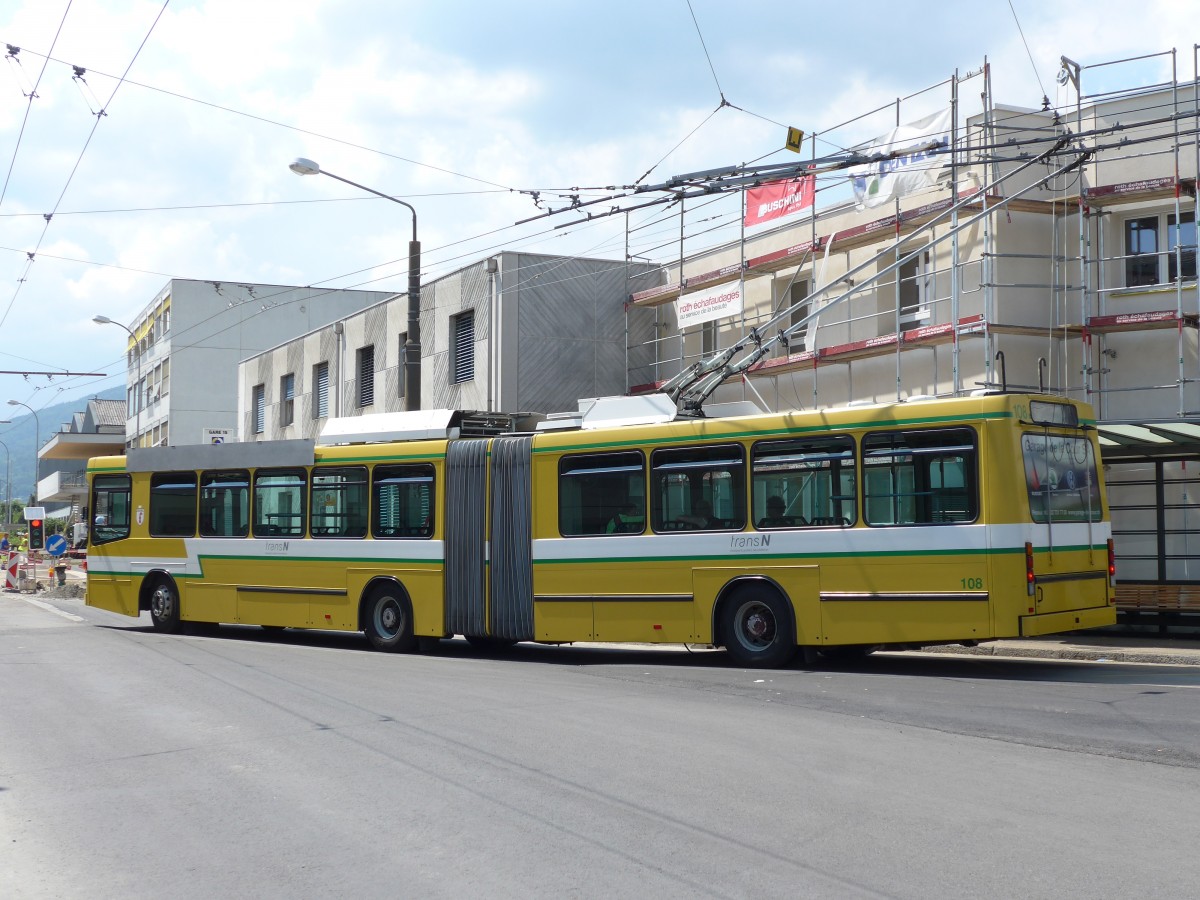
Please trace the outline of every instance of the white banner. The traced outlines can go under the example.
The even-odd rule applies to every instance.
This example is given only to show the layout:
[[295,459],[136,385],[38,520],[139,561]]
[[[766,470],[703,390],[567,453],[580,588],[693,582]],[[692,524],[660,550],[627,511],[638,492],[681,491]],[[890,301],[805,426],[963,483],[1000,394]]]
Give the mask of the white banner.
[[744,305],[743,285],[740,281],[732,284],[725,284],[681,296],[675,304],[679,329],[739,314],[743,311]]
[[909,124],[897,127],[859,151],[867,155],[883,154],[889,157],[866,165],[853,167],[849,170],[858,209],[878,207],[932,186],[947,160],[950,143],[951,112],[947,109]]

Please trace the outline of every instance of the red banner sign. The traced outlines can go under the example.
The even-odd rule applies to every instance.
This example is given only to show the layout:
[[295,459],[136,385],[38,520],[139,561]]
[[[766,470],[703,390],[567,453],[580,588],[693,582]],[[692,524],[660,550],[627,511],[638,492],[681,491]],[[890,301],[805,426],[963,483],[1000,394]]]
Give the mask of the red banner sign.
[[749,189],[746,194],[745,227],[752,227],[801,210],[813,205],[815,188],[815,175],[806,175],[798,178],[768,183],[760,187]]

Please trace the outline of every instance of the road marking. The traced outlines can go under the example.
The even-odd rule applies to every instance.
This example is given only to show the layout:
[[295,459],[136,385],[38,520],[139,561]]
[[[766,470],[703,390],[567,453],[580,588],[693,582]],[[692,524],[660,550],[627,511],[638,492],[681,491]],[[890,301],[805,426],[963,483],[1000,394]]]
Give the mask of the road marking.
[[51,604],[29,597],[20,598],[31,604],[51,612],[69,620],[77,622],[86,622],[84,618],[61,610]]

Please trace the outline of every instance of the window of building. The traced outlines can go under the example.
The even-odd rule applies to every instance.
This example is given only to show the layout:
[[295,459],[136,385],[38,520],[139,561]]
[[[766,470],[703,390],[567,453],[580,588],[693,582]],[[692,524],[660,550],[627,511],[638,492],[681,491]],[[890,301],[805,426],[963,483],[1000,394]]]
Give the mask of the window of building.
[[201,473],[199,532],[204,537],[247,537],[249,530],[249,472],[244,470],[210,471]]
[[312,469],[310,530],[313,537],[344,537],[361,538],[367,534],[369,504],[367,470],[363,467],[321,467]]
[[129,475],[98,475],[93,478],[91,497],[90,513],[93,517],[89,540],[91,544],[101,544],[129,537],[130,532],[131,490],[131,480]]
[[931,254],[927,249],[901,265],[898,271],[900,281],[899,290],[900,331],[905,332],[927,325],[931,317],[929,305],[933,294]]
[[313,403],[312,407],[314,419],[320,419],[328,416],[329,382],[329,371],[328,362],[320,362],[313,367]]
[[853,439],[849,435],[759,442],[753,446],[751,478],[753,521],[759,529],[814,526],[849,526],[856,522],[856,470]]
[[703,358],[708,358],[715,354],[718,347],[718,322],[716,320],[707,322],[701,324],[701,354]]
[[656,450],[651,457],[651,508],[652,524],[655,531],[743,529],[745,522],[745,468],[744,451],[740,444]]
[[1126,286],[1152,285],[1158,283],[1158,216],[1148,216],[1125,221],[1125,259]]
[[1125,220],[1125,286],[1132,287],[1171,283],[1181,279],[1195,279],[1197,275],[1196,262],[1197,235],[1194,212],[1183,212],[1177,221],[1174,213],[1142,216]]
[[[809,284],[807,280],[798,280],[790,284],[779,303],[780,311],[789,310],[788,315],[779,325],[779,330],[787,330],[796,326],[808,316],[810,310],[809,295]],[[809,350],[807,336],[811,323],[806,324],[789,332],[787,347],[781,341],[776,348],[777,355],[785,357],[792,354]]]
[[559,463],[559,530],[563,536],[597,535],[612,533],[643,533],[645,526],[645,459],[640,451],[565,456]]
[[474,376],[474,311],[467,311],[451,318],[452,352],[451,370],[452,374],[452,383],[460,383],[473,380]]
[[252,430],[254,434],[259,434],[263,433],[265,425],[265,385],[260,384],[252,387]]
[[162,330],[164,334],[168,333],[170,329],[170,320],[171,312],[170,307],[165,307],[163,310],[161,319],[162,325]]
[[280,426],[292,425],[294,419],[295,382],[294,373],[288,373],[280,378]]
[[430,464],[386,465],[376,466],[373,473],[372,514],[372,535],[377,538],[430,537],[433,532],[434,469]]
[[872,433],[862,439],[862,454],[865,521],[871,525],[917,525],[972,522],[978,514],[977,456],[975,434],[970,428]]
[[[1179,267],[1182,266],[1182,279],[1195,279],[1197,275],[1196,263],[1197,235],[1194,213],[1181,213],[1178,226],[1174,213],[1167,215],[1168,280],[1172,282],[1179,280]],[[1179,259],[1175,256],[1178,248]]]
[[370,345],[359,349],[357,353],[358,391],[358,406],[363,407],[372,405],[374,397],[374,346]]
[[195,472],[152,473],[150,488],[149,515],[149,528],[151,536],[172,537],[193,537],[196,531],[197,477]]
[[170,367],[170,358],[163,359],[161,370],[161,377],[160,388],[161,396],[167,396],[169,393]]
[[302,469],[260,469],[254,475],[254,514],[253,533],[255,537],[285,536],[290,537],[303,537],[305,526],[306,471]]

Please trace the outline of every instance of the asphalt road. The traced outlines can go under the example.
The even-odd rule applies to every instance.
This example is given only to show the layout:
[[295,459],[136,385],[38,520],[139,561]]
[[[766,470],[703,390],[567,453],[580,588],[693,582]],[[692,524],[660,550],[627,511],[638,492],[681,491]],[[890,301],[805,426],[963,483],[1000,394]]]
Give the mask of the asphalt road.
[[881,654],[848,667],[757,672],[734,668],[720,652],[520,646],[503,658],[479,656],[460,641],[444,642],[438,655],[394,656],[371,652],[362,637],[228,628],[204,636],[160,636],[147,625],[57,599],[41,605],[0,594],[0,897],[913,897],[1189,897],[1200,879],[1195,840],[1200,788],[1200,668]]

